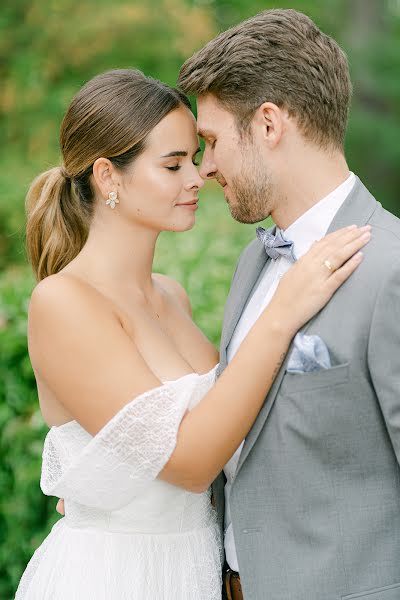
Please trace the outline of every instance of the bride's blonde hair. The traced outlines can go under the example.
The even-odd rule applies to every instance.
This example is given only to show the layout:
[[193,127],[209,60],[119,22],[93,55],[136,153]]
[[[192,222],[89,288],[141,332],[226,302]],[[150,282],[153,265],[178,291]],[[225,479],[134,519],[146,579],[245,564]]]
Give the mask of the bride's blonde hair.
[[27,252],[38,281],[61,270],[79,253],[86,241],[93,209],[94,194],[91,181],[93,163],[100,157],[108,158],[118,168],[123,170],[143,151],[148,134],[168,113],[182,105],[191,108],[187,97],[179,91],[145,75],[136,69],[112,70],[95,77],[83,86],[73,99],[62,122],[60,134],[60,144],[64,165],[55,167],[41,174],[32,182],[26,198],[27,223],[26,228],[26,240]]

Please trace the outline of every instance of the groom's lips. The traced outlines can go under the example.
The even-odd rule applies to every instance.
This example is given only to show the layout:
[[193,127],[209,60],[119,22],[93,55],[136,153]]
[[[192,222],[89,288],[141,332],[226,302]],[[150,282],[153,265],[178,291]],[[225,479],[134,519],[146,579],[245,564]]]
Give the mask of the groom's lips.
[[227,182],[222,178],[218,177],[217,176],[217,181],[222,188],[225,196],[225,192],[228,186]]

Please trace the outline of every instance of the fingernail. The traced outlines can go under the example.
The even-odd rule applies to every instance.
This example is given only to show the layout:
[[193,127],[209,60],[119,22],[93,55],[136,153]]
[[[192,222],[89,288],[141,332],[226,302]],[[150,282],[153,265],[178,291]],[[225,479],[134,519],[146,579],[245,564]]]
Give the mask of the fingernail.
[[363,253],[361,252],[359,252],[354,255],[353,259],[357,261],[361,261],[363,257]]
[[371,237],[371,233],[369,231],[365,232],[361,237],[361,240],[369,240]]
[[361,228],[360,227],[360,231],[370,231],[372,229],[371,225],[368,225],[364,226]]
[[357,225],[354,224],[347,227],[348,230],[352,230],[357,228]]

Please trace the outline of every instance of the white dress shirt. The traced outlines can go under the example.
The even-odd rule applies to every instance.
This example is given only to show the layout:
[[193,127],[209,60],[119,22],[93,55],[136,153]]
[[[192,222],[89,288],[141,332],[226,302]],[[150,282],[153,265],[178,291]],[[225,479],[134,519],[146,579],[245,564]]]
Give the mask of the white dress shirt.
[[[294,253],[297,259],[301,258],[309,249],[314,241],[321,239],[326,233],[335,215],[350,192],[355,182],[355,175],[351,172],[349,177],[340,185],[301,216],[283,232],[286,239],[293,241]],[[237,325],[227,350],[227,361],[231,360],[254,323],[269,303],[275,292],[281,278],[288,270],[292,263],[286,258],[281,256],[277,259],[268,261],[261,273],[248,302]],[[227,562],[231,569],[239,571],[237,556],[233,534],[229,502],[229,495],[243,446],[244,440],[224,468],[227,481],[225,488],[225,549]]]

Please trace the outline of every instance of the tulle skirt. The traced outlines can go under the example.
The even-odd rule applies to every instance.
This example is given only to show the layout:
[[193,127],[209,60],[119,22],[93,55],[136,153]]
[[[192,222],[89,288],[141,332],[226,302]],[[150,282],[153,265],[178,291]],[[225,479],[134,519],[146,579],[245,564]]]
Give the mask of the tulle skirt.
[[92,528],[73,528],[62,518],[54,526],[48,536],[34,554],[23,575],[14,600],[221,600],[221,560],[219,536],[216,525],[179,533],[152,534],[113,532]]

